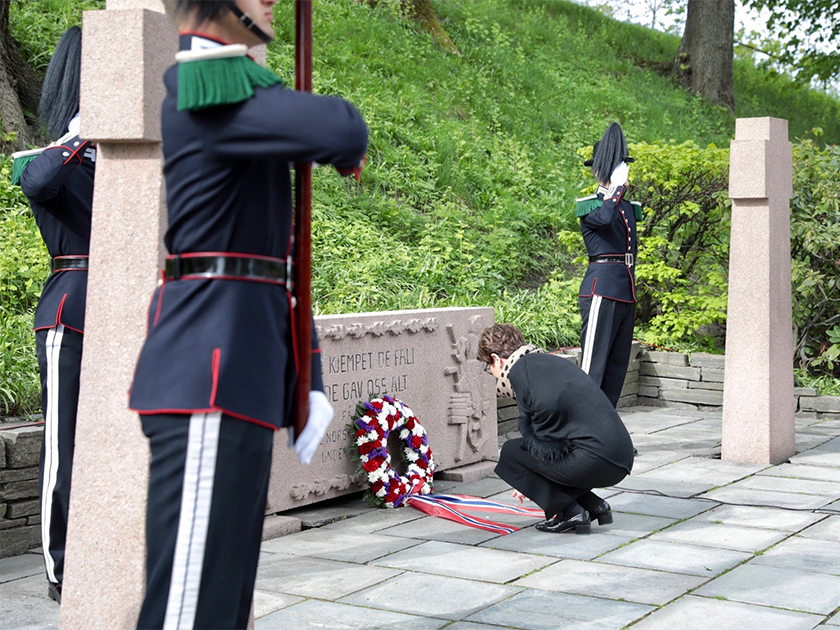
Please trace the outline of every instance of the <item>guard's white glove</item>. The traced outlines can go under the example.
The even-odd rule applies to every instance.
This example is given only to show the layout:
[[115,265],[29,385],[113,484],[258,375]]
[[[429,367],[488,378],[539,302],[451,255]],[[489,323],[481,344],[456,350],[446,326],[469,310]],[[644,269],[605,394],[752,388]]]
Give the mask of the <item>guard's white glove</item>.
[[617,193],[625,184],[628,180],[629,172],[629,167],[623,160],[614,170],[610,178],[610,184],[608,192],[608,197],[614,197]]
[[290,442],[294,441],[294,448],[302,464],[309,464],[334,415],[334,411],[325,394],[320,391],[309,391],[309,412],[306,426],[300,436],[295,437],[293,429],[290,429]]

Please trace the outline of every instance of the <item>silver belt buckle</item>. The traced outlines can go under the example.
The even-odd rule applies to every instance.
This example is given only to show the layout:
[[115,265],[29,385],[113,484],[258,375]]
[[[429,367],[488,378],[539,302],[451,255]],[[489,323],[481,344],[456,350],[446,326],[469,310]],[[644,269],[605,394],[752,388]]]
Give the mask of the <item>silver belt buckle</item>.
[[625,256],[625,265],[629,267],[635,266],[634,265],[634,255],[631,253],[626,253]]
[[[294,288],[293,267],[293,258],[289,255],[286,259],[286,287],[289,292],[293,293]],[[293,296],[293,302],[295,301]]]

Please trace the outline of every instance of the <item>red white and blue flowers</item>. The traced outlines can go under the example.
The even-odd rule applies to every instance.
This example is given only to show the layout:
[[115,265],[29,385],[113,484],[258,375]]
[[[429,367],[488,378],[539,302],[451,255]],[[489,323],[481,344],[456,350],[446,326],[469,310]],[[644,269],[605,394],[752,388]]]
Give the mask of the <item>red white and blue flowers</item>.
[[[387,507],[398,507],[404,504],[407,497],[413,494],[429,494],[432,489],[435,466],[426,431],[409,407],[397,399],[385,395],[367,402],[360,402],[356,411],[358,417],[354,419],[355,439],[365,477],[369,484],[373,503]],[[407,467],[406,475],[402,476],[391,466],[391,457],[387,450],[388,439],[392,432],[396,433],[404,445],[401,452]]]

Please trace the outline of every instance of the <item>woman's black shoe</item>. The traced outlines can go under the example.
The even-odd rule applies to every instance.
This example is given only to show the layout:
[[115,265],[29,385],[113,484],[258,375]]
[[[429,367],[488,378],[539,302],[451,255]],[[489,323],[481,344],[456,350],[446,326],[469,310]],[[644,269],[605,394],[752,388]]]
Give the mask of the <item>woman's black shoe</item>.
[[574,530],[575,534],[590,534],[591,522],[589,512],[584,511],[574,516],[566,518],[561,513],[552,518],[536,524],[536,529],[547,532],[554,533],[561,533]]
[[599,506],[591,511],[590,514],[592,520],[597,520],[600,525],[605,525],[613,523],[613,518],[610,505],[604,500]]

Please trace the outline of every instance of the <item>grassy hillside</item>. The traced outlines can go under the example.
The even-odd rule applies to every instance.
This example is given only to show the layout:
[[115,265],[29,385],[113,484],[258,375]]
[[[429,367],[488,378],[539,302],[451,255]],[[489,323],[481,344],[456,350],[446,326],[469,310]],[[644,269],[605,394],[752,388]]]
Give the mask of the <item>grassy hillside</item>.
[[[674,56],[678,38],[608,19],[596,11],[562,0],[433,0],[442,22],[461,54],[448,54],[393,10],[397,0],[381,0],[375,9],[355,0],[315,0],[315,90],[346,97],[358,106],[371,128],[369,161],[360,184],[338,177],[332,169],[317,169],[315,177],[314,302],[320,312],[329,313],[456,305],[494,305],[497,319],[519,324],[534,342],[553,347],[576,344],[580,325],[576,296],[582,269],[569,252],[580,249],[563,230],[576,230],[572,201],[591,182],[577,151],[597,140],[609,121],[620,121],[630,142],[685,141],[728,147],[735,121],[727,112],[687,93],[651,67]],[[26,329],[38,283],[32,281],[33,269],[42,268],[43,251],[33,251],[27,267],[7,244],[37,232],[20,193],[0,185],[0,284],[2,288],[3,344],[17,352],[5,352],[0,367],[0,407],[20,411],[37,407],[34,349],[20,347],[32,337]],[[735,64],[735,96],[739,116],[773,115],[789,119],[793,138],[820,126],[828,143],[840,141],[840,103],[743,63]],[[53,46],[67,25],[81,22],[81,10],[104,7],[104,0],[30,0],[10,5],[12,34],[41,73]],[[291,84],[293,63],[292,0],[282,0],[276,9],[278,37],[268,50],[268,64]],[[8,172],[8,160],[1,161],[0,171]]]

